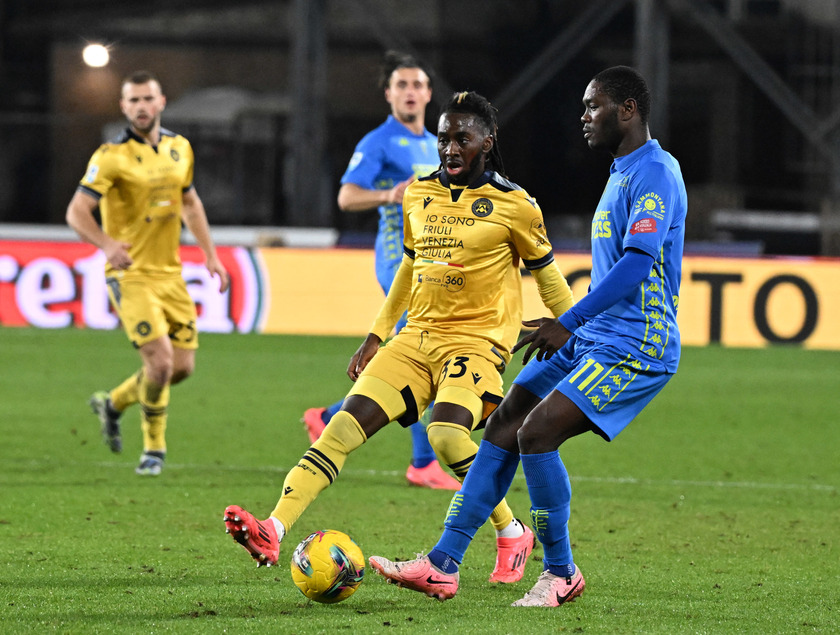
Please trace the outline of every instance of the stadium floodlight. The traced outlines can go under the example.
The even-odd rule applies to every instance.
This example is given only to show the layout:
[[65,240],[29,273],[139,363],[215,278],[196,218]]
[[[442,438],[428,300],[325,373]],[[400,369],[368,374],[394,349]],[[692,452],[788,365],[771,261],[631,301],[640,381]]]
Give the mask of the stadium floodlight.
[[89,43],[83,48],[82,55],[84,61],[89,67],[98,68],[106,66],[109,62],[110,56],[108,48],[105,45],[97,43]]

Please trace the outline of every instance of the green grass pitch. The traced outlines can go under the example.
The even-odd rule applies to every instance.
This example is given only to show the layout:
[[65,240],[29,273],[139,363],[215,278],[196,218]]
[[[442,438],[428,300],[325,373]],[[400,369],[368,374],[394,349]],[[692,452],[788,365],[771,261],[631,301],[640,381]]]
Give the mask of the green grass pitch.
[[[138,367],[138,359],[120,331],[0,329],[0,459],[0,618],[3,632],[120,633],[428,633],[827,633],[840,631],[840,353],[783,348],[759,349],[686,348],[679,374],[629,428],[610,445],[594,435],[571,440],[561,449],[574,487],[571,527],[576,559],[588,582],[580,600],[558,609],[512,609],[508,605],[527,590],[542,568],[537,546],[521,583],[496,587],[486,582],[494,561],[493,530],[481,528],[464,563],[459,596],[443,603],[391,586],[369,572],[355,596],[335,606],[309,603],[292,584],[288,564],[294,545],[314,529],[335,528],[352,535],[365,553],[405,559],[432,547],[440,532],[450,493],[409,488],[404,479],[410,435],[392,424],[350,457],[338,481],[313,504],[283,542],[280,566],[261,570],[223,531],[222,510],[235,502],[265,517],[276,503],[285,474],[309,445],[299,417],[306,407],[326,404],[345,394],[350,384],[343,371],[361,339],[252,335],[202,335],[195,376],[173,390],[168,431],[169,455],[163,475],[141,479],[133,471],[141,450],[137,408],[124,416],[124,453],[113,456],[102,443],[97,422],[85,403],[92,391],[109,388]],[[520,472],[508,498],[517,516],[528,518],[528,493]],[[512,380],[519,363],[515,360],[505,377]]]

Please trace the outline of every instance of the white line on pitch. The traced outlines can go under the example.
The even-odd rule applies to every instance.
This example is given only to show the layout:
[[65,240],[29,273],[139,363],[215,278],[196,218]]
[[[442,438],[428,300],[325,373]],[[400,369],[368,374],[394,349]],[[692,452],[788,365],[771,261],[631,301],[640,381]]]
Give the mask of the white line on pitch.
[[[570,476],[572,482],[608,483],[616,484],[648,486],[727,488],[779,490],[814,491],[832,493],[837,491],[837,487],[818,483],[808,484],[739,481],[710,481],[673,479],[669,480],[642,479],[633,477],[617,477],[575,476]],[[288,473],[288,469],[270,466],[252,466],[189,464],[166,463],[166,468],[197,470],[268,472],[280,474]],[[405,472],[400,471],[344,468],[341,473],[348,475],[366,475],[380,477],[403,477]],[[98,462],[93,465],[104,467],[124,467],[124,463],[108,462]],[[520,471],[514,478],[524,482],[524,476]]]

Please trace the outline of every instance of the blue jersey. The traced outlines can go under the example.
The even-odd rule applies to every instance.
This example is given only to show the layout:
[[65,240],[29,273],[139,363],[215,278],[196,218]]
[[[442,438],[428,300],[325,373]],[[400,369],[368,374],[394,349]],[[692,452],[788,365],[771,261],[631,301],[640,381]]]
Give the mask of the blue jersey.
[[654,264],[647,279],[632,293],[581,326],[575,333],[579,338],[602,342],[624,351],[642,355],[655,368],[663,368],[672,374],[677,369],[680,353],[680,338],[676,320],[679,297],[687,204],[686,190],[678,162],[654,140],[650,140],[634,152],[616,159],[611,166],[609,179],[598,205],[592,224],[592,265],[591,288],[595,288],[628,248],[635,248],[653,257]]
[[[437,169],[440,163],[436,146],[436,136],[426,130],[417,136],[390,114],[385,122],[364,136],[357,145],[349,164],[341,180],[342,184],[351,183],[365,189],[386,190],[412,176],[425,176]],[[375,249],[377,279],[385,292],[389,289],[403,254],[403,217],[401,204],[379,206],[379,220]]]

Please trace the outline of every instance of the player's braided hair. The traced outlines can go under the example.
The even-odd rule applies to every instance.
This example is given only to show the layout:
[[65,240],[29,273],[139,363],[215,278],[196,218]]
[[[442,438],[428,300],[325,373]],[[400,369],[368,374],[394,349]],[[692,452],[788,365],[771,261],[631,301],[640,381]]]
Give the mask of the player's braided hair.
[[389,87],[390,78],[395,70],[403,68],[417,68],[425,72],[429,80],[429,87],[432,88],[432,72],[426,65],[413,55],[394,50],[388,50],[385,54],[380,68],[379,87],[383,90]]
[[502,176],[506,177],[499,144],[496,108],[483,96],[473,91],[455,92],[443,107],[440,114],[453,113],[463,113],[475,115],[476,119],[483,123],[487,131],[494,139],[494,144],[487,156],[485,164],[486,169],[494,170]]

